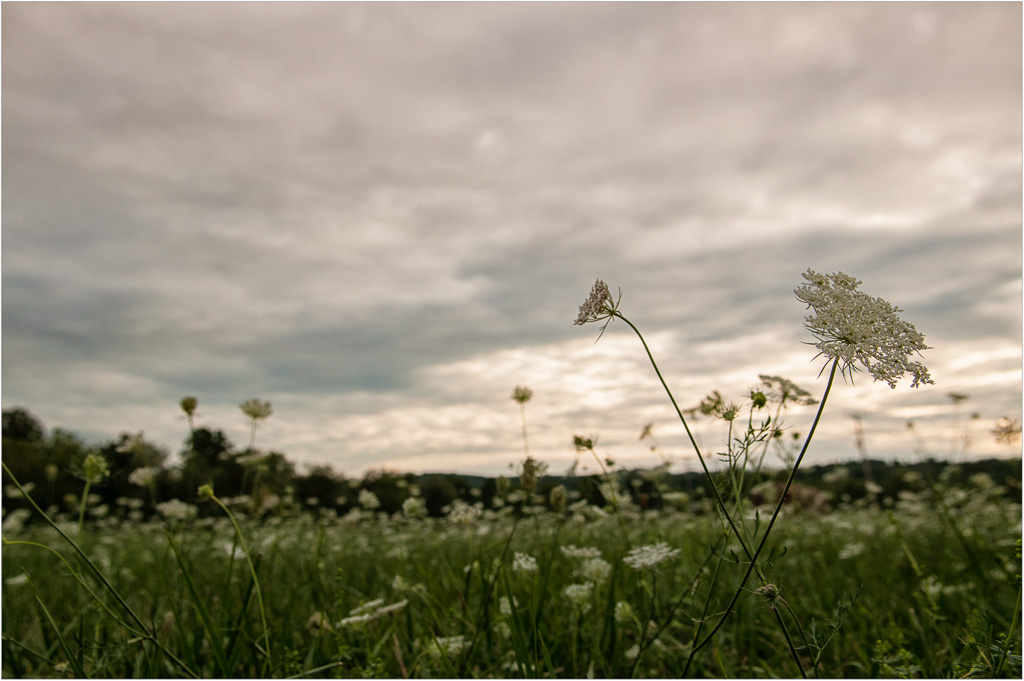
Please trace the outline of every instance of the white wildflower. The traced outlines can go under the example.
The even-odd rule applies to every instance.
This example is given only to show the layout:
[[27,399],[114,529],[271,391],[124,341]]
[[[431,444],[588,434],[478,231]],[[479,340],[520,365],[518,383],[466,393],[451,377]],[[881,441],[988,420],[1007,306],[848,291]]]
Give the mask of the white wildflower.
[[635,644],[626,650],[624,654],[627,660],[632,661],[636,659],[639,654],[640,649],[638,644]]
[[862,364],[872,375],[876,381],[883,380],[895,389],[897,381],[908,372],[912,374],[912,387],[934,383],[926,367],[921,363],[908,361],[909,357],[928,348],[924,342],[924,336],[911,324],[900,319],[897,314],[903,311],[880,298],[874,298],[856,289],[862,282],[841,272],[825,276],[809,269],[803,276],[809,283],[795,289],[796,298],[814,310],[814,315],[806,317],[805,326],[818,341],[815,345],[821,355],[839,360],[843,374],[858,370],[857,363]]
[[459,635],[448,637],[437,637],[430,643],[428,650],[430,654],[435,660],[440,658],[443,654],[449,657],[456,657],[468,647],[469,643],[464,636]]
[[393,613],[405,608],[408,604],[408,599],[402,599],[404,600],[379,608],[376,612],[377,617]]
[[536,558],[530,555],[517,552],[514,554],[513,569],[515,571],[532,572],[536,571],[538,566]]
[[377,618],[371,613],[364,613],[359,615],[350,616],[342,619],[338,624],[339,627],[346,627],[369,622]]
[[578,548],[574,545],[566,545],[560,547],[561,552],[568,558],[581,558],[586,559],[595,558],[599,558],[602,554],[601,550],[596,547],[582,547]]
[[617,623],[625,625],[631,623],[634,618],[634,614],[630,604],[624,601],[619,601],[615,603],[614,618]]
[[463,525],[470,525],[481,516],[481,511],[476,507],[459,503],[452,510],[448,517],[449,521],[456,524]]
[[597,279],[586,301],[580,306],[578,315],[574,325],[582,325],[589,322],[601,320],[610,314],[614,307],[608,286],[602,280]]
[[563,589],[563,594],[572,604],[580,607],[588,603],[593,592],[594,586],[593,582],[585,582],[581,584],[570,584]]
[[357,615],[372,611],[384,603],[384,598],[379,598],[364,603],[350,611],[350,615]]
[[865,548],[864,544],[859,542],[853,542],[847,545],[839,552],[839,558],[845,560],[853,558],[861,554]]
[[605,581],[609,576],[612,570],[612,565],[607,561],[599,557],[585,560],[576,571],[575,574],[582,577],[587,581],[599,584]]
[[171,520],[185,520],[196,517],[199,509],[193,505],[183,502],[178,499],[172,499],[167,501],[157,504],[156,509],[164,518]]
[[640,569],[653,566],[677,555],[680,553],[680,549],[671,549],[666,542],[661,542],[657,544],[642,546],[631,550],[623,560],[629,565],[637,569]]
[[367,510],[373,510],[380,507],[380,501],[376,494],[369,490],[363,489],[358,492],[358,504]]
[[153,467],[141,467],[133,470],[129,475],[128,479],[131,484],[142,487],[148,487],[155,481],[156,477],[159,472],[159,468]]
[[21,531],[32,514],[31,510],[24,508],[20,508],[14,510],[7,514],[2,523],[2,529],[5,533],[8,532],[16,533]]
[[407,599],[388,605],[383,605],[385,599],[375,599],[354,608],[347,617],[338,622],[340,627],[346,627],[369,622],[378,619],[382,616],[396,612],[406,607],[408,603]]

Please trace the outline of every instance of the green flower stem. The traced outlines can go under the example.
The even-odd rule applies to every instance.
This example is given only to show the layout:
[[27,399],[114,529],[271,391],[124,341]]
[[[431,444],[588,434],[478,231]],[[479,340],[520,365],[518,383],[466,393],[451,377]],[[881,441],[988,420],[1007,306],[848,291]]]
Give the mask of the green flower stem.
[[270,638],[265,605],[262,592],[262,587],[259,581],[256,570],[252,560],[251,553],[238,524],[233,514],[223,502],[213,493],[212,488],[208,488],[207,494],[227,515],[233,526],[246,558],[254,584],[259,606],[264,635],[265,652],[272,668],[273,664],[270,642]]
[[525,412],[525,402],[520,402],[522,428],[522,432],[524,445],[524,455],[529,458],[529,453],[527,433],[527,426]]
[[1019,585],[1014,609],[1014,613],[1010,628],[1006,633],[1001,644],[1002,649],[1000,655],[999,661],[995,669],[994,676],[998,677],[1011,649],[1015,631],[1017,626],[1021,608],[1022,596],[1021,586]]
[[77,540],[81,542],[84,523],[84,516],[92,480],[86,478],[79,510],[79,514],[77,536]]
[[[757,559],[785,499],[821,414],[821,408],[799,458],[795,464],[784,492],[764,534],[757,550],[752,555],[744,537],[730,515],[725,502],[715,484],[698,445],[672,393],[660,371],[650,349],[638,328],[618,311],[614,311],[611,315],[621,319],[634,330],[641,341],[652,365],[684,427],[701,464],[721,511],[748,558],[749,567],[731,602],[719,622],[703,641],[694,648],[687,663],[687,670],[693,658],[693,654],[715,634],[735,604],[751,572],[756,569],[760,580],[764,582],[764,577],[757,563]],[[780,614],[776,610],[776,617],[792,654],[802,676],[806,678],[803,666],[795,650],[788,631]],[[826,397],[831,386],[835,371],[835,364],[826,391]],[[732,425],[730,421],[730,434]]]
[[800,465],[808,449],[821,417],[831,389],[838,366],[839,360],[837,356],[833,361],[826,389],[820,402],[818,411],[799,455],[794,465],[781,496],[751,560],[748,568],[736,592],[715,626],[692,650],[683,671],[683,676],[687,673],[696,652],[705,646],[721,627],[735,605],[743,588],[755,567],[757,558],[763,549],[771,530],[781,511],[782,506],[788,494]]
[[744,539],[729,513],[726,504],[714,482],[713,478],[697,443],[679,406],[661,373],[649,348],[639,329],[619,312],[614,310],[611,315],[619,318],[632,328],[639,338],[655,371],[680,419],[695,451],[720,509],[748,557],[752,558],[750,551]]
[[163,646],[159,640],[148,630],[145,624],[103,574],[100,570],[84,552],[75,541],[71,538],[45,513],[24,489],[5,463],[0,462],[4,470],[24,497],[42,517],[73,549],[90,569],[101,584],[108,590],[136,624],[142,632],[146,632],[143,638],[149,640],[170,659],[192,678],[198,678],[197,674],[188,667],[184,662]]

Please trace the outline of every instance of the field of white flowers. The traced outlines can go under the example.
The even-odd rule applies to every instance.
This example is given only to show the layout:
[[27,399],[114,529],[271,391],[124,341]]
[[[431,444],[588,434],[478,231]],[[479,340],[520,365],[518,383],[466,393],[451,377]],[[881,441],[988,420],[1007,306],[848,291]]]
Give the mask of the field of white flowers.
[[[866,501],[824,513],[787,506],[764,563],[769,586],[746,589],[712,642],[691,656],[695,643],[717,618],[745,567],[740,548],[714,515],[675,510],[643,511],[624,500],[601,508],[569,497],[563,511],[554,513],[541,499],[511,492],[513,502],[486,509],[458,505],[443,519],[421,517],[414,503],[395,517],[365,509],[346,514],[247,516],[240,511],[199,519],[186,512],[174,519],[79,531],[72,518],[54,527],[8,527],[3,552],[3,675],[10,677],[292,677],[676,677],[681,676],[964,677],[1020,677],[1020,504],[1008,500],[1001,486],[980,475],[966,488],[924,483],[891,505]],[[749,507],[752,519],[771,509]]]

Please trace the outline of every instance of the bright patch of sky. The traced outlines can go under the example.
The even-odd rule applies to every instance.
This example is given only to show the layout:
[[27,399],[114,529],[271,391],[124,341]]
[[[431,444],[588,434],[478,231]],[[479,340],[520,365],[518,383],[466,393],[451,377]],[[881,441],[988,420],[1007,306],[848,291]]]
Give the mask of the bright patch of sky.
[[[275,413],[260,426],[256,445],[353,474],[384,465],[403,470],[499,473],[524,456],[516,385],[535,391],[526,408],[530,451],[559,471],[573,463],[572,435],[598,436],[598,451],[629,467],[659,462],[639,433],[648,422],[680,470],[693,464],[686,437],[635,336],[618,322],[595,344],[598,328],[570,324],[596,277],[623,293],[623,312],[642,329],[682,407],[694,406],[713,389],[737,401],[764,374],[785,376],[818,396],[825,387],[793,291],[805,270],[843,271],[864,281],[863,290],[899,305],[932,347],[923,357],[937,385],[891,390],[865,376],[835,389],[808,462],[858,458],[851,413],[861,414],[869,456],[892,459],[949,455],[953,427],[970,427],[967,457],[1010,454],[989,433],[998,417],[1021,417],[1021,7],[1013,3],[9,3],[2,5],[3,247],[2,407],[25,406],[44,421],[101,442],[130,430],[177,453],[188,430],[177,401],[188,394],[199,398],[199,425],[223,430],[240,449],[248,444],[248,426],[237,405],[251,396],[272,402]],[[707,447],[721,448],[720,430],[704,420],[694,425]],[[794,430],[807,430],[814,410],[800,407],[786,416]],[[950,393],[967,394],[957,414]]]

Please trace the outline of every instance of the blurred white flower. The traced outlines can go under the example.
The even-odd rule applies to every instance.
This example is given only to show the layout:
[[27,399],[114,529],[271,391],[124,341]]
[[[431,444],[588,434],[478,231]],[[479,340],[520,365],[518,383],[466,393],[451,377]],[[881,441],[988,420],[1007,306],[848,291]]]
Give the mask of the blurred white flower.
[[581,607],[589,603],[595,585],[591,582],[585,582],[581,584],[570,584],[563,589],[563,595],[574,605]]
[[607,561],[599,557],[585,560],[574,573],[589,582],[597,584],[604,582],[609,576],[612,570],[612,565]]
[[514,554],[513,571],[533,572],[537,570],[537,562],[536,558],[527,554],[517,552]]
[[142,487],[147,487],[153,483],[160,469],[154,467],[141,467],[133,470],[129,475],[128,479],[131,484]]
[[560,547],[561,552],[568,558],[582,558],[586,559],[593,558],[599,558],[602,554],[601,550],[596,547],[582,547],[578,548],[574,545],[566,545]]
[[637,569],[640,569],[653,566],[677,555],[680,553],[680,549],[671,549],[666,542],[661,542],[657,544],[642,546],[631,550],[623,560],[629,565]]
[[186,520],[197,516],[198,509],[194,506],[177,499],[173,499],[157,504],[156,509],[164,518],[171,520]]
[[459,635],[450,637],[438,637],[428,644],[428,651],[432,658],[436,660],[443,655],[450,657],[455,657],[465,650],[469,645],[464,636]]
[[863,543],[857,542],[853,542],[847,545],[839,552],[839,558],[845,560],[856,557],[864,551],[865,547]]
[[367,510],[373,510],[380,507],[380,501],[376,494],[369,490],[363,489],[358,492],[358,504]]

